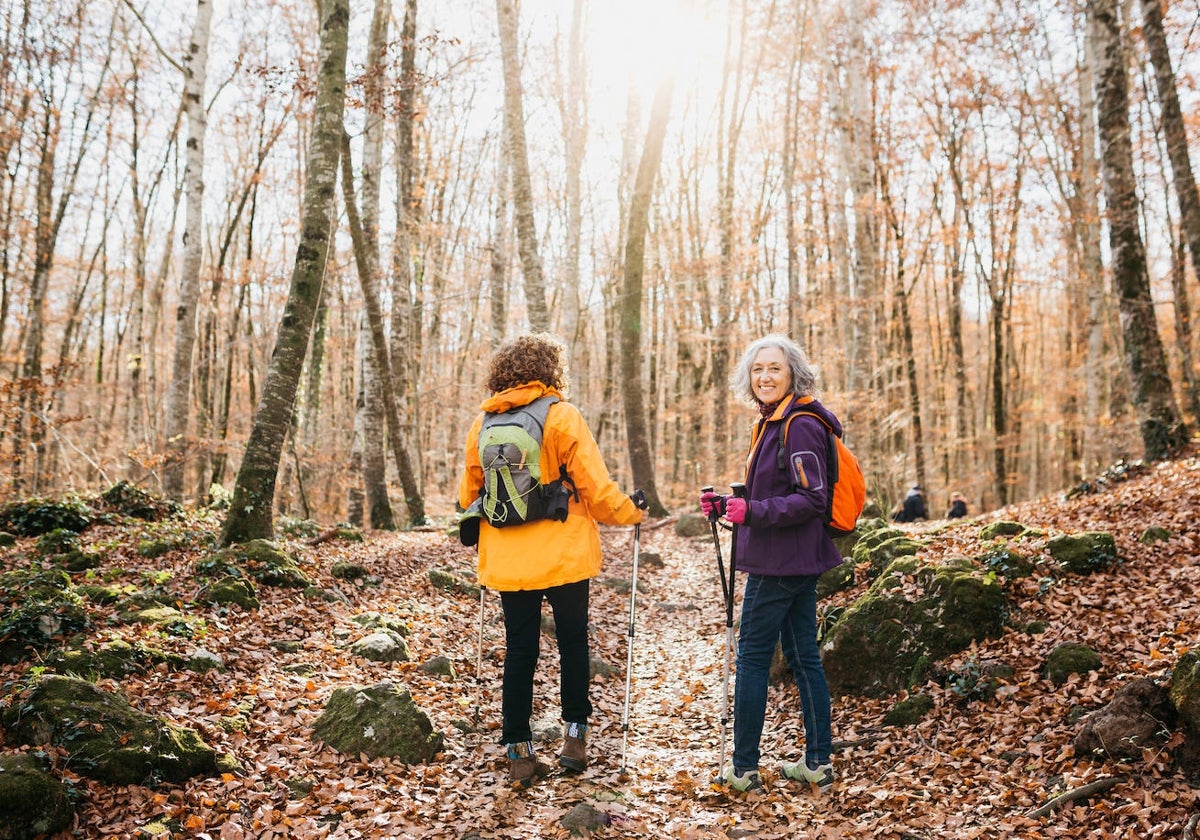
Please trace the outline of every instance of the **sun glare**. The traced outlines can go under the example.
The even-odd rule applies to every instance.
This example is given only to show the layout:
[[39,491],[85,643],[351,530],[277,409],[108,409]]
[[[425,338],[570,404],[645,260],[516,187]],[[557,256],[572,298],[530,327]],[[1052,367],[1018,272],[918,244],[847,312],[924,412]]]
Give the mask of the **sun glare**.
[[592,79],[594,95],[611,98],[623,104],[631,85],[647,104],[660,81],[669,73],[675,74],[677,84],[684,84],[698,73],[719,65],[724,45],[724,20],[702,4],[685,0],[596,0],[587,5],[585,25],[590,75]]

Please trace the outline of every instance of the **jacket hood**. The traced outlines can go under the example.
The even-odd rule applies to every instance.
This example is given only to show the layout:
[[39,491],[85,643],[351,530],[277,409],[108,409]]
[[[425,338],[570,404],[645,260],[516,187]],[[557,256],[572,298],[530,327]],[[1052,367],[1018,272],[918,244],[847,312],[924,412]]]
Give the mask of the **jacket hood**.
[[483,411],[489,413],[496,413],[503,412],[526,405],[543,396],[552,395],[563,399],[561,392],[557,389],[546,385],[540,381],[534,381],[499,392],[484,400],[480,406]]
[[842,436],[843,428],[837,417],[828,409],[812,396],[798,397],[793,397],[782,402],[767,420],[779,420],[789,415],[801,412],[816,414],[830,427],[837,436]]

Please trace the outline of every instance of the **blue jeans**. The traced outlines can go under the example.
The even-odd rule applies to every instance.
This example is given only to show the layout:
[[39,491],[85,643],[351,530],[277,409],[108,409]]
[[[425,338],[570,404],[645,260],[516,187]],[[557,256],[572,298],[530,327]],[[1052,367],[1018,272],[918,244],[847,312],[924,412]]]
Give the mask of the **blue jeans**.
[[776,644],[780,641],[786,659],[793,672],[800,695],[805,732],[806,762],[810,768],[829,763],[831,756],[831,701],[817,643],[816,596],[817,575],[778,577],[750,574],[746,582],[738,646],[734,704],[734,740],[733,763],[737,773],[757,770],[761,754],[759,746],[765,717],[770,667]]
[[542,601],[549,601],[553,612],[560,663],[560,697],[562,718],[565,722],[586,724],[593,710],[589,697],[590,677],[588,633],[589,580],[541,590],[500,592],[507,638],[503,675],[502,704],[503,726],[501,744],[519,743],[531,740],[530,718],[532,713],[534,678],[540,652]]

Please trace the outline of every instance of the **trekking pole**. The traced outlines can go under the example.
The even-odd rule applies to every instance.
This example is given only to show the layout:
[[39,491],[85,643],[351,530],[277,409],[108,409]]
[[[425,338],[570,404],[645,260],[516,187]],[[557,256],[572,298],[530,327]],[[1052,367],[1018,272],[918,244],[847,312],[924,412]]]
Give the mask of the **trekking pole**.
[[[727,580],[721,549],[718,527],[719,509],[715,508],[710,512],[709,518],[726,612],[726,629],[725,652],[723,673],[720,756],[718,775],[723,771],[725,758],[730,717],[729,689],[730,663],[730,648],[732,636],[732,612],[733,602],[731,585],[732,573]],[[702,493],[712,493],[715,487],[708,485],[701,488]]]
[[[735,647],[734,622],[734,610],[736,561],[738,526],[734,523],[732,530],[728,576],[727,582],[723,577],[722,583],[725,596],[726,622],[725,655],[723,673],[723,707],[721,751],[721,761],[718,772],[723,772],[728,728],[732,720],[729,698],[729,685],[732,668],[732,658]],[[746,485],[734,482],[731,486],[732,495],[738,498],[744,498]],[[721,554],[718,547],[718,561]],[[714,522],[714,535],[716,527]]]
[[486,593],[486,587],[480,585],[480,592],[477,647],[477,659],[475,693],[475,726],[480,724],[482,684],[482,660],[484,617],[484,601]]
[[633,660],[633,646],[635,631],[635,616],[638,570],[640,547],[640,523],[635,524],[634,539],[632,579],[630,599],[630,608],[627,638],[627,659],[624,707],[622,722],[622,736],[621,773],[624,774],[626,769],[626,754],[629,723],[631,683]]

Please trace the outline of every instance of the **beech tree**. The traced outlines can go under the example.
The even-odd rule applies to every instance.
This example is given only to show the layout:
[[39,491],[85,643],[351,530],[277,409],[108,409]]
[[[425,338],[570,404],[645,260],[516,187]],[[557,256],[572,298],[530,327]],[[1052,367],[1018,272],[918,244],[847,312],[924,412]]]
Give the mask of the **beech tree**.
[[283,443],[289,430],[298,386],[323,285],[332,228],[343,128],[349,10],[348,0],[323,0],[320,12],[320,53],[315,102],[315,121],[308,149],[308,167],[301,212],[302,226],[287,301],[246,449],[243,455],[222,537],[224,545],[273,536],[273,513],[275,486]]
[[1164,459],[1182,450],[1188,440],[1187,430],[1179,415],[1154,312],[1144,248],[1139,227],[1138,200],[1130,135],[1128,88],[1122,26],[1116,0],[1091,0],[1088,6],[1088,33],[1096,60],[1095,87],[1101,166],[1112,256],[1113,281],[1119,305],[1124,336],[1126,360],[1133,386],[1133,402],[1138,412],[1141,435],[1147,459]]

